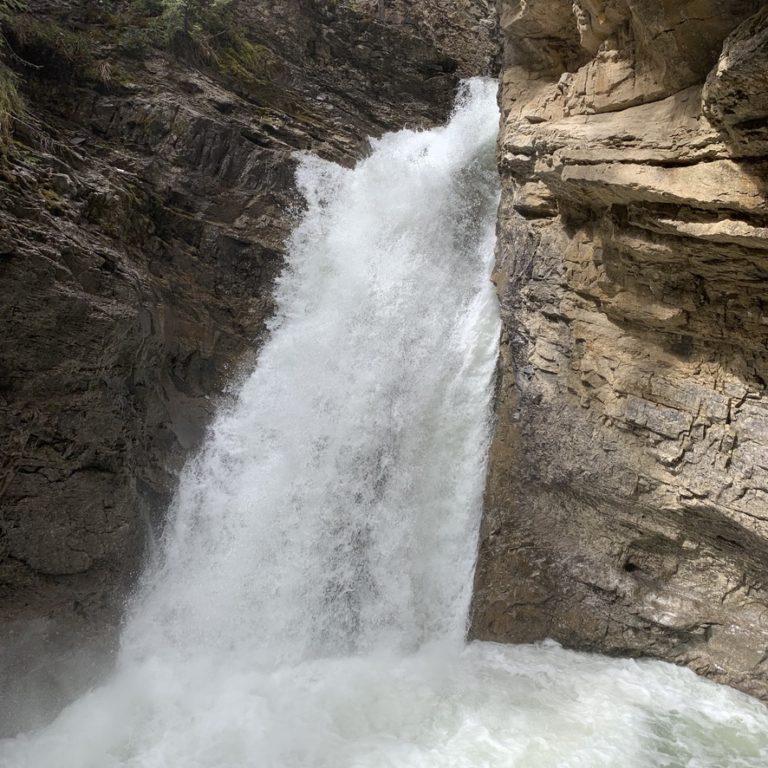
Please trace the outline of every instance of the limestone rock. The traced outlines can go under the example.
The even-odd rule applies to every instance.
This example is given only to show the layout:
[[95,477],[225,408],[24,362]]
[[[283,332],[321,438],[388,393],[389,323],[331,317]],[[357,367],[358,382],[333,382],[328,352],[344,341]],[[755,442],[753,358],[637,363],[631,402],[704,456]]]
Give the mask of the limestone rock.
[[768,7],[764,9],[737,28],[726,42],[720,60],[708,77],[704,91],[704,111],[707,117],[723,131],[732,153],[752,156],[768,152]]
[[[552,637],[569,646],[614,654],[653,656],[682,664],[768,700],[768,361],[768,315],[765,289],[768,276],[768,200],[765,189],[768,148],[762,141],[765,11],[761,2],[653,2],[642,0],[578,0],[568,17],[582,44],[581,52],[531,60],[507,52],[502,103],[505,121],[498,151],[503,185],[496,275],[504,320],[497,412],[473,609],[472,636],[520,643]],[[556,0],[500,1],[507,48],[516,49],[532,18],[550,19],[548,50],[573,52],[573,31],[564,32],[563,4]]]

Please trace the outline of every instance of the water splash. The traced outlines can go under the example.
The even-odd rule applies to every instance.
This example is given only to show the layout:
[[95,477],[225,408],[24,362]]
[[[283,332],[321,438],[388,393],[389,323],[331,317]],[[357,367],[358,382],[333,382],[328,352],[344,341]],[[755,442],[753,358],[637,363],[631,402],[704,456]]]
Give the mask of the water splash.
[[148,570],[128,615],[116,674],[107,684],[78,700],[41,732],[0,743],[0,766],[11,768],[468,768],[472,766],[535,768],[614,768],[764,766],[768,757],[768,717],[758,703],[665,665],[611,660],[568,653],[553,645],[510,649],[489,644],[463,645],[488,443],[488,406],[499,331],[498,311],[490,280],[498,191],[494,152],[498,120],[495,83],[475,79],[465,86],[450,124],[428,132],[397,132],[374,142],[371,156],[351,171],[305,156],[297,178],[308,207],[290,242],[288,267],[277,288],[278,314],[254,372],[243,382],[235,402],[218,416],[204,450],[184,469],[156,565]]

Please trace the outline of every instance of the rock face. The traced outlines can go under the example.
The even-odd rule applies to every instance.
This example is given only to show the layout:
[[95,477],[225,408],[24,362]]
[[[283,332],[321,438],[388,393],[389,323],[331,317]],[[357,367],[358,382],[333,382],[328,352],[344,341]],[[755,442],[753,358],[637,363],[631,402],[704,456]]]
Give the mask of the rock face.
[[504,123],[499,152],[503,192],[496,278],[505,322],[497,406],[498,428],[493,446],[471,633],[478,638],[524,643],[551,636],[568,646],[613,654],[648,655],[691,666],[699,672],[768,700],[768,197],[767,11],[759,1],[719,0],[656,2],[642,0],[509,0],[499,2],[506,47],[502,94]]
[[[282,265],[284,242],[299,203],[294,192],[295,150],[309,150],[348,165],[365,153],[366,137],[407,125],[429,125],[446,119],[459,72],[476,74],[496,58],[496,39],[468,47],[468,34],[435,36],[430,15],[417,14],[405,25],[392,18],[381,22],[366,4],[281,0],[239,3],[238,27],[249,43],[247,64],[258,54],[266,63],[257,75],[213,67],[152,48],[136,48],[137,23],[114,15],[129,3],[100,4],[43,0],[31,3],[31,14],[7,33],[17,54],[40,69],[23,69],[29,113],[16,123],[15,139],[0,167],[0,268],[3,308],[0,314],[0,455],[3,467],[0,515],[0,687],[14,712],[0,711],[0,732],[29,721],[26,708],[46,712],[32,697],[40,684],[47,705],[56,704],[56,689],[87,683],[98,651],[109,649],[126,591],[142,566],[149,531],[159,529],[180,465],[201,439],[222,389],[255,354],[272,310],[271,286]],[[49,40],[81,40],[94,41],[90,74],[77,71],[71,54]],[[487,3],[443,2],[462,23],[489,12]]]
[[417,30],[439,49],[450,51],[457,61],[459,74],[466,76],[497,74],[500,52],[498,21],[494,0],[386,0],[382,3],[377,0],[369,0],[369,5],[385,23],[393,23],[399,26]]

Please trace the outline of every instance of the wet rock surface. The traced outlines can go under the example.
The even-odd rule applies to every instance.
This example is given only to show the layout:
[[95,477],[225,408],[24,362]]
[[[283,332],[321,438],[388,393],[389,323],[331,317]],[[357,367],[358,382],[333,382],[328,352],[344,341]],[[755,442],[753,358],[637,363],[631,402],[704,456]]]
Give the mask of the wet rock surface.
[[366,153],[367,137],[405,126],[429,126],[447,118],[459,74],[495,60],[495,38],[467,53],[466,38],[435,37],[424,13],[405,24],[391,18],[380,21],[366,4],[276,0],[240,4],[242,34],[268,58],[268,76],[255,80],[154,49],[125,52],[110,20],[86,2],[31,3],[31,19],[97,36],[96,64],[101,77],[62,76],[43,49],[10,37],[19,55],[40,69],[23,70],[29,113],[18,121],[0,173],[0,268],[3,309],[0,315],[0,454],[2,458],[0,532],[0,687],[15,710],[0,713],[5,732],[30,723],[30,711],[45,717],[59,700],[94,678],[111,649],[125,596],[141,569],[152,533],[158,531],[180,467],[202,438],[224,388],[253,360],[273,309],[271,286],[282,266],[286,237],[301,206],[294,189],[295,150],[307,150],[348,165]]
[[[760,2],[576,2],[500,0],[500,13],[507,46],[503,76],[504,126],[499,148],[503,191],[496,279],[505,320],[497,404],[497,434],[493,445],[471,633],[478,638],[517,642],[553,637],[568,646],[612,654],[652,656],[691,666],[695,671],[768,699],[768,307],[765,290],[768,273],[765,119],[765,10]],[[531,35],[542,41],[528,56]]]

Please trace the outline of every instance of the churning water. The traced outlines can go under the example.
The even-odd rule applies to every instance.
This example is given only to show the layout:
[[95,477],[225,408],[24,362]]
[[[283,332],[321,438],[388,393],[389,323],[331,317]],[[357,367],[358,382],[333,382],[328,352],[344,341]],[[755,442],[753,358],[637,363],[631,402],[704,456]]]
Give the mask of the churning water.
[[373,142],[371,156],[351,171],[306,156],[297,174],[308,207],[290,242],[289,265],[278,286],[279,314],[255,370],[242,384],[235,403],[219,415],[204,450],[184,471],[156,565],[148,570],[128,615],[113,679],[71,705],[48,728],[0,744],[0,765],[9,768],[649,768],[664,767],[715,768],[768,765],[768,717],[760,704],[673,667],[573,654],[551,645],[518,648],[463,642],[480,512],[489,429],[489,400],[499,332],[498,309],[489,279],[498,193],[493,154],[498,120],[495,83],[478,80],[467,83],[449,126],[427,132],[402,131]]

